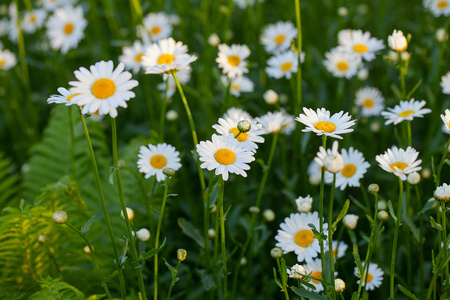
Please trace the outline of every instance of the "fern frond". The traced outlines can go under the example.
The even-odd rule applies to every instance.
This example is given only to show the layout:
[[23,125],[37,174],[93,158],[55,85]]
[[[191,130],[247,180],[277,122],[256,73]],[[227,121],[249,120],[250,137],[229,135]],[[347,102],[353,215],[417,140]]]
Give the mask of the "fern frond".
[[86,298],[84,294],[73,286],[67,283],[62,281],[59,278],[53,279],[51,277],[47,277],[44,279],[38,281],[41,287],[41,290],[31,295],[27,300],[56,299],[61,299],[82,300]]
[[0,207],[4,207],[13,199],[18,195],[19,190],[19,186],[20,176],[15,170],[12,164],[12,160],[4,155],[5,154],[0,153]]

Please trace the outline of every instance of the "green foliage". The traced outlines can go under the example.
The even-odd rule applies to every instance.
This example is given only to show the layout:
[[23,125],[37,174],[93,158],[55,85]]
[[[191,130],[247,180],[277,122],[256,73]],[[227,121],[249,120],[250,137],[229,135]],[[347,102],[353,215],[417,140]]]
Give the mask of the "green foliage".
[[53,279],[51,277],[47,277],[39,281],[39,285],[40,283],[41,290],[31,295],[28,299],[31,300],[37,300],[44,299],[53,300],[62,299],[81,300],[86,299],[85,295],[80,291],[71,285],[70,285],[63,281],[59,278]]
[[19,174],[15,170],[12,164],[12,160],[4,155],[3,153],[0,153],[0,207],[5,207],[8,203],[8,202],[17,197],[19,190],[19,184],[20,178]]

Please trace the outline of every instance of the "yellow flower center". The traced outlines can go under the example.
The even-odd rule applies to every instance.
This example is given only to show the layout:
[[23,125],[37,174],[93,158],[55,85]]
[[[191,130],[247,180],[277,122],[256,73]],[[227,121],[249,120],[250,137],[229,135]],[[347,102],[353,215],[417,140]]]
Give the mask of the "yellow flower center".
[[349,65],[345,62],[341,61],[337,63],[337,67],[340,71],[344,71],[343,72],[348,70],[349,69]]
[[163,54],[158,58],[157,63],[161,65],[164,64],[170,65],[175,59],[174,55],[170,54]]
[[281,34],[279,35],[274,39],[275,43],[279,45],[282,44],[285,39],[285,35]]
[[335,124],[330,122],[324,121],[318,121],[320,122],[316,122],[314,127],[318,130],[319,130],[330,133],[334,131],[336,128]]
[[[314,271],[316,272],[312,273],[312,276],[318,278],[322,278],[322,272],[320,271]],[[311,280],[315,283],[319,283],[321,282],[315,279],[313,279]]]
[[231,87],[231,89],[235,90],[239,90],[240,88],[240,86],[235,84],[232,84]]
[[294,239],[295,243],[301,247],[307,247],[312,244],[314,240],[314,236],[311,230],[307,229],[304,229],[299,231],[295,234]]
[[285,62],[287,63],[282,64],[280,68],[283,72],[289,71],[292,67],[293,64],[290,62]]
[[360,44],[356,44],[358,45],[354,45],[353,50],[356,52],[360,53],[364,53],[368,51],[368,47],[366,45]]
[[76,93],[76,94],[69,95],[67,98],[67,101],[71,101],[71,99],[75,96],[80,95],[80,93]]
[[235,67],[239,65],[241,60],[240,61],[240,57],[235,55],[232,55],[228,56],[228,62],[231,66]]
[[137,62],[141,62],[142,60],[142,58],[144,54],[142,53],[140,54],[139,54],[135,56],[135,61]]
[[155,35],[161,32],[161,28],[158,26],[156,26],[152,28],[151,31],[152,34]]
[[437,5],[438,8],[442,9],[447,7],[448,5],[447,1],[440,1]]
[[406,117],[416,112],[412,110],[406,110],[408,111],[404,111],[398,114],[398,116],[402,117]]
[[337,254],[337,250],[333,250],[333,257],[336,258]]
[[67,35],[71,34],[72,33],[74,29],[74,25],[71,23],[69,23],[65,25],[64,29],[64,33]]
[[355,165],[353,164],[346,164],[342,170],[342,175],[347,178],[349,178],[353,176],[357,170]]
[[94,82],[91,89],[94,96],[100,99],[104,99],[109,97],[113,95],[115,92],[116,88],[115,83],[111,80],[106,78],[102,78]]
[[366,283],[370,283],[372,281],[373,277],[370,273],[368,273],[365,279],[365,280]]
[[167,160],[165,156],[158,154],[156,155],[155,155],[151,158],[150,163],[152,167],[158,169],[162,169],[167,164]]
[[4,60],[0,60],[0,66],[1,68],[4,64],[5,66],[5,61]]
[[396,171],[395,167],[401,170],[402,172],[407,166],[408,168],[408,164],[407,164],[403,162],[397,162],[390,165],[390,166],[392,170]]
[[[237,138],[238,141],[241,142],[246,141],[248,137],[248,134],[246,133],[240,133],[238,137]],[[233,128],[228,132],[233,133],[234,137],[235,136],[239,133],[239,131],[237,127]]]
[[223,165],[227,165],[232,164],[235,162],[236,158],[235,153],[232,151],[228,149],[221,149],[217,151],[214,156],[217,162],[218,162]]
[[373,107],[375,102],[371,99],[367,98],[369,99],[365,99],[363,103],[363,106],[367,108],[371,108]]
[[35,14],[32,14],[34,15],[30,18],[30,22],[33,23],[37,20],[35,19],[37,19]]

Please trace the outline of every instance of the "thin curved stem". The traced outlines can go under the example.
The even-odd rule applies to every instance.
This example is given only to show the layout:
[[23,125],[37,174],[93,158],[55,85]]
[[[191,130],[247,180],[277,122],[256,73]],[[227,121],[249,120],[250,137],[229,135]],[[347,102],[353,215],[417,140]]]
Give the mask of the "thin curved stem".
[[70,134],[70,139],[71,143],[70,148],[70,155],[71,169],[72,175],[77,182],[77,176],[75,160],[75,140],[74,127],[72,113],[72,106],[68,106],[68,118]]
[[448,152],[448,150],[450,146],[450,138],[449,138],[445,147],[443,153],[440,163],[438,167],[438,170],[436,176],[436,180],[435,182],[437,188],[440,184],[440,176],[444,162]]
[[164,142],[164,131],[165,117],[167,106],[167,96],[169,85],[169,76],[167,76],[165,84],[165,88],[162,106],[161,105],[160,122],[159,135],[161,142]]
[[178,272],[179,267],[181,263],[181,259],[180,261],[179,259],[174,273],[175,275],[172,276],[172,278],[169,288],[167,298],[167,300],[170,300],[171,293],[174,285],[175,285],[176,281],[175,281],[177,277],[175,276]]
[[[319,230],[321,234],[323,231],[323,217],[324,211],[323,205],[324,199],[324,195],[325,173],[325,169],[323,166],[321,169],[321,175],[320,192],[319,213]],[[322,270],[325,270],[325,255],[324,244],[322,239],[319,240],[319,241],[321,256],[321,264]],[[322,135],[322,145],[325,150],[326,148],[326,135]]]
[[297,28],[298,32],[297,39],[298,61],[297,83],[297,106],[296,106],[294,111],[296,115],[297,115],[302,105],[302,69],[301,64],[302,42],[302,36],[301,17],[300,0],[295,0],[296,18]]
[[[335,190],[336,180],[336,174],[333,174],[333,180],[331,188],[330,197],[329,209],[328,216],[328,241],[329,251],[330,273],[330,283],[334,284],[334,259],[332,243],[333,230],[332,226],[333,222],[333,206]],[[333,291],[333,299],[335,299],[336,298],[336,294],[334,290]]]
[[224,182],[221,176],[219,176],[218,194],[217,199],[218,206],[219,210],[220,224],[221,247],[222,257],[222,261],[223,283],[223,296],[225,300],[229,299],[228,298],[228,291],[227,278],[228,274],[227,265],[227,260],[225,234],[225,228],[224,209],[223,205],[224,189]]
[[397,247],[398,237],[401,218],[402,211],[403,189],[403,182],[399,177],[399,198],[397,212],[395,227],[394,237],[392,250],[391,257],[390,278],[390,298],[394,300],[394,286],[395,270],[395,266]]

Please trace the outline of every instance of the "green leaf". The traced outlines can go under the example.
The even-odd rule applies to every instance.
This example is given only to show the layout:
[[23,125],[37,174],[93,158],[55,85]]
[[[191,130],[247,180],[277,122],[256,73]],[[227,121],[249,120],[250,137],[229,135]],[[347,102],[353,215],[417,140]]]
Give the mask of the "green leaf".
[[430,218],[430,223],[432,227],[440,231],[442,231],[442,225],[436,222],[434,218],[431,215]]
[[109,182],[112,186],[114,183],[114,174],[117,169],[117,168],[111,167],[110,169],[109,178]]
[[422,82],[422,79],[420,79],[416,84],[410,91],[407,95],[405,99],[410,99],[414,92],[418,89]]
[[363,268],[361,260],[359,254],[358,247],[356,243],[354,243],[353,246],[353,253],[354,260],[358,269],[359,271],[360,269],[361,274],[365,272],[361,271],[363,270]]
[[358,293],[359,292],[354,292],[352,295],[351,300],[359,300]]
[[118,272],[116,269],[115,271],[106,277],[104,278],[103,282],[105,283],[114,278],[117,276]]
[[95,215],[93,215],[84,226],[82,226],[80,231],[84,234],[86,234],[86,232],[87,232],[94,221],[95,219]]
[[423,206],[422,210],[417,213],[419,214],[423,214],[430,209],[436,204],[436,201],[433,197],[433,199],[429,201]]
[[420,234],[418,229],[411,220],[411,219],[406,216],[404,216],[403,215],[402,220],[410,229],[413,236],[417,243],[420,239]]
[[450,159],[445,159],[444,162],[448,165],[450,165]]
[[351,200],[347,199],[342,209],[332,226],[334,232],[336,229],[337,224],[340,222],[347,213],[350,203],[350,201]]
[[169,264],[166,259],[163,258],[164,261],[166,265],[171,272],[173,277],[174,277],[174,275],[175,273],[175,277],[177,272],[176,268],[171,265],[170,266],[170,262]]
[[309,291],[297,288],[292,286],[291,289],[296,295],[307,298],[307,299],[318,300],[327,300],[329,299],[325,297],[314,292]]
[[411,292],[407,289],[401,285],[399,284],[398,286],[402,293],[403,293],[408,297],[414,300],[419,300],[419,298],[418,298]]
[[280,274],[283,286],[286,286],[287,284],[288,279],[287,270],[286,262],[285,262],[284,258],[280,258],[281,266]]
[[274,267],[273,270],[274,279],[276,283],[281,289],[283,291],[284,289],[280,282],[278,281],[276,269]]
[[198,229],[194,227],[194,225],[185,219],[183,218],[178,218],[177,222],[180,228],[182,229],[183,233],[192,238],[198,244],[203,248],[205,248],[205,240]]
[[139,260],[141,263],[146,260],[149,259],[155,255],[160,252],[165,245],[166,241],[166,239],[164,239],[163,243],[156,249],[154,248],[146,252],[142,253],[139,259]]
[[388,204],[389,213],[390,213],[392,218],[393,218],[395,222],[397,222],[397,218],[395,212],[391,201],[389,199]]
[[208,291],[216,288],[212,274],[207,273],[204,269],[200,269],[202,270],[197,270],[197,272],[199,275],[203,284],[205,291]]

